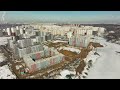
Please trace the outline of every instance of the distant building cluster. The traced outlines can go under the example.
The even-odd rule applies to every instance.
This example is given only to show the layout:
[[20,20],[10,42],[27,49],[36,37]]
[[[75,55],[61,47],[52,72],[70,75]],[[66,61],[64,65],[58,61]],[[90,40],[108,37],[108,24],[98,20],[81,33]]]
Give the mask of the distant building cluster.
[[101,35],[104,33],[105,29],[106,28],[100,27],[86,26],[80,25],[82,26],[76,25],[78,26],[74,25],[68,26],[69,25],[65,26],[67,25],[63,26],[51,25],[32,25],[33,27],[41,30],[42,31],[47,32],[51,32],[51,34],[56,35],[65,35],[70,32],[73,32],[74,34],[87,35],[92,35],[96,34],[100,36]]
[[29,26],[19,26],[21,27],[12,28],[14,27],[8,28],[5,30],[5,35],[7,35],[13,38],[8,40],[8,44],[11,49],[13,49],[13,50],[16,55],[17,56],[21,58],[24,56],[22,55],[24,55],[37,52],[43,50],[43,48],[41,44],[42,43],[45,41],[50,40],[54,39],[53,38],[53,36],[49,33],[40,31],[40,30],[32,28],[34,27]]
[[[106,29],[102,27],[85,26],[81,25],[82,26],[75,24],[76,25],[71,24],[73,25],[64,25],[60,26],[56,25],[32,25],[33,27],[39,29],[44,32],[49,32],[54,35],[61,35],[58,37],[63,36],[61,37],[65,39],[63,40],[68,40],[69,44],[69,45],[76,46],[86,47],[91,40],[90,41],[91,36],[95,35],[98,36],[102,36],[105,32]],[[66,39],[65,37],[66,35]]]

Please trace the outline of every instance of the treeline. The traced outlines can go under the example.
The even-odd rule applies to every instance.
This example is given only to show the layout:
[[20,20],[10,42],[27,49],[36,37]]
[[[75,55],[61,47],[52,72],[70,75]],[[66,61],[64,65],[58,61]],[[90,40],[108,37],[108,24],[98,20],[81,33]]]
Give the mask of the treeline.
[[24,25],[25,24],[0,24],[0,29],[2,29],[12,27]]
[[113,31],[120,30],[120,25],[116,24],[81,24],[87,26],[102,27],[106,28],[107,31]]

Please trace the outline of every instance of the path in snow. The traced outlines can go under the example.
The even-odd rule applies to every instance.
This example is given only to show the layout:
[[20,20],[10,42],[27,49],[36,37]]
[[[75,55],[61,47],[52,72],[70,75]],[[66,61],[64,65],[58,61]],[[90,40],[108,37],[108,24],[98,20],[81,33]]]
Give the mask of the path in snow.
[[100,48],[97,50],[98,52],[101,56],[96,62],[90,70],[87,77],[89,79],[120,79],[120,54],[116,54],[115,50],[116,51],[120,51],[120,45],[119,45],[112,43],[107,42],[103,39],[97,41],[99,41],[99,42],[105,46],[106,47]]

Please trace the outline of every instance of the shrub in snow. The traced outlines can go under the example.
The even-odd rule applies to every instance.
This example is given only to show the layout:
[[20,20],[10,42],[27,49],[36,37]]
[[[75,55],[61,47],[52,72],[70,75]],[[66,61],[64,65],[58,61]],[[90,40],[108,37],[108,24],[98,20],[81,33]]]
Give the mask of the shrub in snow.
[[88,71],[84,71],[84,73],[83,71],[81,75],[83,76],[87,76],[88,75]]
[[89,70],[89,68],[85,68],[88,70]]
[[96,55],[101,56],[96,52],[93,54]]
[[91,60],[88,61],[88,66],[89,68],[92,67],[93,61]]
[[84,78],[86,78],[86,76],[81,76]]
[[87,72],[83,72],[87,75],[89,74]]
[[71,75],[66,75],[67,80],[68,79],[72,79]]

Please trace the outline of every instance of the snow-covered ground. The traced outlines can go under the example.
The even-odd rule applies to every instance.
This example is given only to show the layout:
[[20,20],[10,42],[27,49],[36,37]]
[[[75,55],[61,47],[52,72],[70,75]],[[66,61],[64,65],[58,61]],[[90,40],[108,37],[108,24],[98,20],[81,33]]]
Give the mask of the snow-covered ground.
[[[60,75],[57,75],[56,79],[69,79],[65,76],[67,75],[70,75],[71,74],[75,75],[76,72],[74,71],[70,71],[66,69],[62,71],[61,70]],[[75,77],[76,76],[71,77],[74,79]]]
[[104,47],[98,48],[97,51],[100,55],[100,57],[93,66],[94,67],[91,67],[87,77],[87,79],[120,79],[120,54],[118,53],[116,53],[116,51],[120,52],[120,45],[119,45],[112,43],[108,42],[107,43],[105,39],[99,37],[99,38],[96,39],[96,41],[103,45],[104,45]]
[[[93,65],[88,72],[88,74],[86,78],[89,79],[120,79],[120,53],[116,53],[116,51],[120,52],[120,45],[114,43],[106,42],[106,40],[102,38],[98,37],[94,37],[96,38],[95,42],[97,42],[103,45],[104,47],[97,48],[97,52],[100,56],[92,54],[95,52],[93,51],[91,51],[88,55],[86,59],[89,60],[95,61]],[[9,69],[8,65],[6,65],[1,67],[0,68],[0,78],[5,79],[11,79],[16,78],[16,76],[12,74],[12,73]],[[75,72],[71,72],[68,70],[62,70],[64,71],[60,72],[61,75],[57,78],[62,79],[66,79],[66,75],[68,75],[72,73],[73,73]],[[80,50],[78,49],[73,48],[69,47],[61,47],[60,49],[68,50],[74,52],[80,53]],[[7,43],[7,39],[11,37],[0,37],[0,45],[3,45]],[[86,69],[82,73],[87,72]],[[60,41],[54,41],[54,43],[58,42]],[[3,60],[1,59],[0,59],[1,61]]]
[[[85,80],[86,79],[120,79],[120,53],[115,53],[117,52],[115,51],[120,52],[120,45],[108,42],[106,42],[106,40],[100,37],[97,37],[95,41],[103,45],[105,47],[101,47],[97,48],[97,53],[100,55],[94,55],[95,51],[91,51],[85,59],[86,63],[87,62],[90,60],[94,61],[93,62],[93,63],[92,67],[88,70],[87,71],[88,66],[85,67],[82,73],[82,75],[80,75],[83,80],[83,76],[86,76]],[[59,79],[67,79],[66,76],[66,75],[70,75],[71,74],[70,70],[64,70],[59,73],[62,74],[57,77]],[[72,79],[77,79],[80,77],[76,76],[78,77],[76,77]],[[73,71],[72,73],[75,75]],[[84,74],[86,73],[89,75]]]
[[68,76],[70,74],[69,70],[64,70],[60,72],[61,76],[61,78],[65,79],[67,74]]
[[62,42],[67,43],[69,41],[66,41],[56,40],[52,42],[55,43]]
[[[5,66],[0,67],[0,79],[16,79],[16,76],[12,74],[12,73],[9,68],[8,65],[3,65]],[[0,37],[0,45],[4,45],[8,43],[7,40],[11,38],[12,37]],[[2,53],[0,53],[0,62],[6,61],[4,60],[6,59]]]
[[87,64],[89,60],[92,60],[92,64],[94,64],[98,59],[99,58],[101,57],[99,55],[95,55],[93,54],[97,51],[90,51],[86,58],[84,60]]
[[0,63],[4,61],[5,61],[6,58],[5,57],[2,52],[1,54],[0,52]]
[[80,52],[80,50],[75,48],[69,47],[60,47],[59,50],[61,50],[61,49],[70,51],[75,52],[79,54]]
[[8,65],[3,65],[5,66],[0,67],[0,79],[16,79],[16,76],[12,74],[12,73],[9,69]]
[[6,41],[12,37],[0,37],[0,45],[4,45],[8,43],[8,41]]

